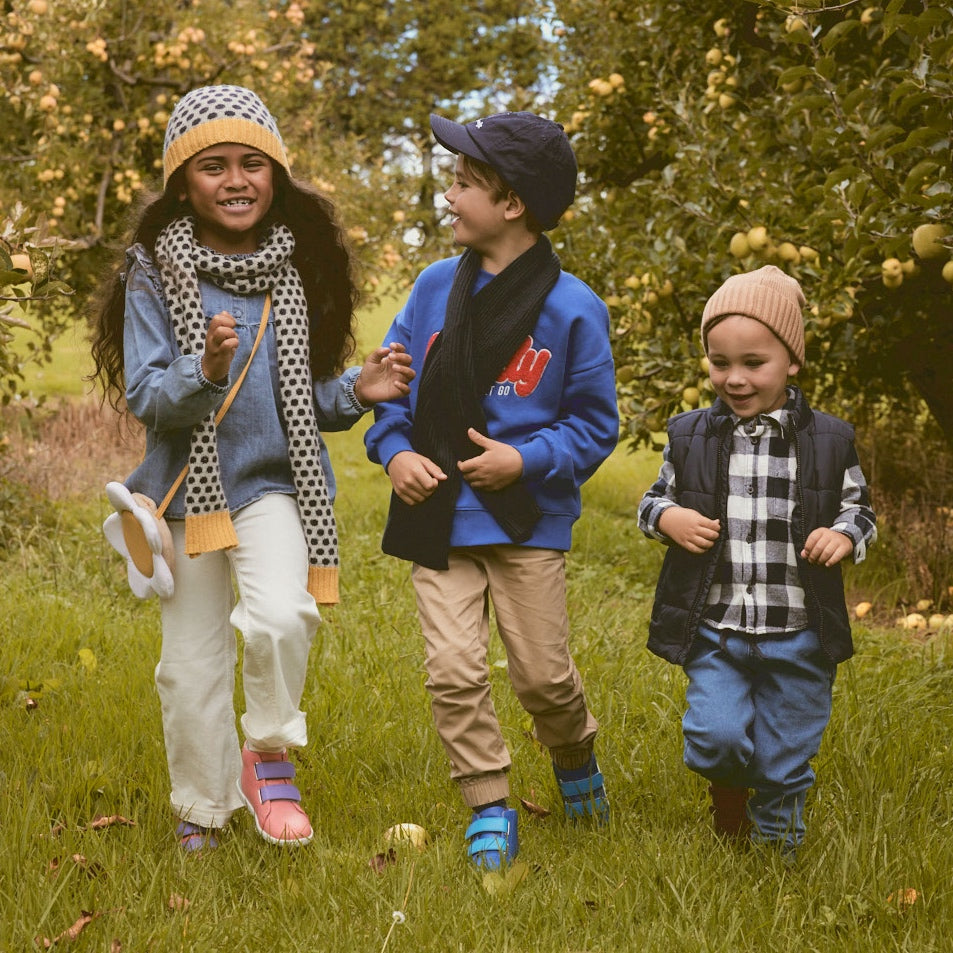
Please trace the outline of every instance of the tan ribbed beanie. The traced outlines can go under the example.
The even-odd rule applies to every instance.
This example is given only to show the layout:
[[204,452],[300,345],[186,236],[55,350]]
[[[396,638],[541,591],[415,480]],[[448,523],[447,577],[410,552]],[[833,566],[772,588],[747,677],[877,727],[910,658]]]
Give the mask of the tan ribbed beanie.
[[223,84],[198,88],[189,92],[176,104],[166,128],[163,153],[164,185],[168,182],[173,173],[190,158],[209,147],[223,143],[235,143],[248,146],[261,151],[290,172],[287,154],[275,120],[259,97],[254,92],[243,87]]
[[754,271],[729,277],[707,302],[703,312],[701,327],[702,342],[706,353],[708,332],[719,320],[731,315],[745,316],[759,321],[768,327],[786,346],[799,364],[803,364],[805,356],[804,323],[802,309],[806,303],[799,282],[774,265],[766,265]]

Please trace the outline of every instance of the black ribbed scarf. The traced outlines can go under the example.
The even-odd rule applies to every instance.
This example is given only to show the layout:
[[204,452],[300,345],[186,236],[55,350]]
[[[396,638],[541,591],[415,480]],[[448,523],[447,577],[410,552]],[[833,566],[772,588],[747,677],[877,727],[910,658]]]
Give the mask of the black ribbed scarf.
[[[461,479],[457,463],[483,452],[466,437],[469,426],[486,434],[486,419],[480,402],[535,325],[546,298],[560,275],[560,262],[547,238],[541,235],[537,243],[507,266],[475,295],[471,292],[481,267],[480,255],[468,248],[458,262],[447,304],[444,328],[432,343],[423,366],[411,437],[414,450],[436,462],[448,477],[426,501],[410,506],[392,492],[388,519],[382,542],[383,552],[436,570],[447,569],[451,527]],[[498,491],[475,491],[482,503],[514,543],[526,542],[542,513],[522,480]]]

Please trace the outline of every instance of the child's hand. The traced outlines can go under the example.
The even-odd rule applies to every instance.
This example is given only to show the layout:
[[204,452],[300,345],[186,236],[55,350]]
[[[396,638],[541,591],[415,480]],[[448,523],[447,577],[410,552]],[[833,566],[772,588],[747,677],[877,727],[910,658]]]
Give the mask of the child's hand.
[[700,554],[710,549],[717,539],[720,531],[720,521],[710,519],[693,509],[676,505],[665,508],[657,521],[659,530],[680,546],[690,552]]
[[407,353],[403,345],[397,343],[393,343],[388,346],[379,347],[368,356],[354,385],[354,393],[360,403],[365,406],[406,396],[409,392],[409,384],[416,376],[415,371],[411,369],[411,355]]
[[828,567],[834,566],[846,556],[853,551],[854,545],[852,540],[846,534],[827,528],[821,527],[812,531],[807,539],[801,556],[810,562]]
[[201,361],[202,371],[207,380],[217,383],[227,380],[231,363],[237,349],[239,341],[235,328],[236,322],[231,314],[223,311],[213,316],[207,329],[204,354]]
[[464,479],[475,489],[489,491],[499,490],[513,483],[521,477],[523,470],[522,456],[516,448],[481,434],[473,428],[468,429],[468,439],[483,450],[481,454],[458,463],[458,467]]
[[423,502],[433,494],[440,482],[447,479],[446,475],[431,459],[412,451],[402,451],[393,457],[387,467],[387,473],[399,498],[408,505],[414,505]]

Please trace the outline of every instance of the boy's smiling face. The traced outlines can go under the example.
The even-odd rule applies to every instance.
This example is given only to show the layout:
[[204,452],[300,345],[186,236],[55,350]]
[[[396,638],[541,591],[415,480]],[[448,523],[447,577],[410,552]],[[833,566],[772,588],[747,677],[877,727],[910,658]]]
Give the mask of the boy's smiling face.
[[493,250],[505,233],[506,221],[505,211],[507,204],[506,199],[498,199],[489,188],[467,171],[463,157],[458,155],[455,168],[453,185],[444,193],[451,215],[451,224],[456,244],[471,248],[482,256]]
[[780,409],[786,402],[786,387],[788,379],[796,374],[800,369],[785,345],[768,327],[757,320],[739,315],[731,315],[720,320],[707,332],[709,375],[715,392],[737,416],[745,419]]

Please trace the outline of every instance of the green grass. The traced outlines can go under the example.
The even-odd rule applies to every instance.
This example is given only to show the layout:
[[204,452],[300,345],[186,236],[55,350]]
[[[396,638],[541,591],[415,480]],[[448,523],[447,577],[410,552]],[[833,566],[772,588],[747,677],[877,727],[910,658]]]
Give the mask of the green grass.
[[[542,820],[520,812],[522,883],[492,895],[464,858],[461,835],[467,819],[432,726],[407,565],[380,554],[379,542],[389,496],[386,481],[363,457],[363,425],[329,439],[338,480],[343,569],[341,606],[327,611],[311,659],[305,700],[312,743],[296,754],[300,784],[317,833],[310,846],[285,853],[259,840],[245,814],[235,817],[218,851],[202,859],[182,857],[173,840],[158,703],[151,679],[158,652],[158,605],[137,602],[125,588],[123,569],[98,530],[107,510],[98,498],[48,506],[0,558],[0,931],[0,951],[34,950],[34,937],[58,937],[86,911],[96,916],[67,949],[143,951],[366,951],[554,953],[805,951],[948,951],[953,933],[953,754],[953,641],[938,636],[922,644],[888,628],[855,629],[858,654],[838,672],[833,719],[816,763],[819,780],[808,801],[808,841],[793,869],[771,856],[719,844],[708,827],[704,783],[681,765],[682,673],[645,651],[645,631],[661,548],[636,532],[634,508],[658,466],[655,456],[618,451],[588,485],[568,569],[574,652],[601,728],[599,750],[614,811],[610,830],[595,832],[564,823],[547,757],[529,736],[527,719],[509,691],[499,645],[491,653],[495,700],[514,759],[513,792],[554,811]],[[433,838],[426,852],[399,849],[396,863],[377,874],[368,866],[386,829],[397,822],[421,823]],[[887,904],[888,895],[904,887],[918,890],[918,901],[904,914]],[[135,823],[90,831],[93,817],[119,814]],[[391,308],[370,319],[366,345],[377,340]],[[170,898],[185,898],[189,908],[170,910]]]

